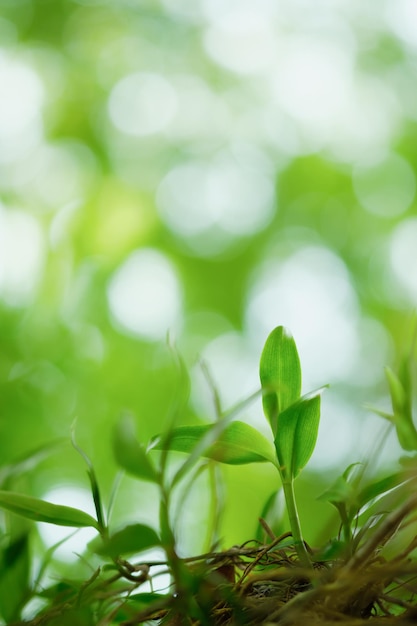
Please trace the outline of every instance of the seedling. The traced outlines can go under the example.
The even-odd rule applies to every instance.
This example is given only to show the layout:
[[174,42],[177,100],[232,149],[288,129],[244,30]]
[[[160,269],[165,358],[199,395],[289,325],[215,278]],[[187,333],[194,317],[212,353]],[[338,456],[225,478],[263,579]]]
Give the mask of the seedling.
[[[303,539],[294,490],[295,480],[309,461],[317,440],[322,389],[301,396],[301,367],[296,345],[288,330],[279,325],[267,338],[260,360],[260,390],[225,413],[216,394],[217,420],[212,424],[176,426],[188,398],[189,378],[178,354],[179,396],[165,431],[152,439],[147,447],[136,438],[134,417],[124,414],[115,427],[113,438],[114,456],[120,468],[138,480],[152,483],[159,492],[160,516],[158,529],[137,522],[113,531],[111,521],[112,500],[105,508],[93,464],[73,439],[73,445],[86,464],[96,515],[92,516],[75,508],[57,505],[9,490],[16,475],[34,468],[49,447],[42,448],[13,465],[0,468],[0,507],[9,515],[76,528],[93,527],[98,535],[89,545],[87,555],[93,569],[86,581],[64,581],[44,590],[42,582],[55,548],[47,550],[32,583],[28,576],[29,525],[16,538],[10,523],[10,541],[0,554],[7,576],[0,573],[0,612],[6,623],[54,626],[70,623],[131,626],[156,619],[169,626],[180,623],[207,624],[266,624],[289,623],[308,623],[315,606],[318,612],[311,623],[347,623],[348,617],[368,619],[374,609],[385,615],[402,616],[415,609],[417,567],[410,556],[417,546],[414,536],[391,563],[380,556],[381,549],[397,532],[399,525],[410,518],[417,505],[415,461],[411,456],[403,462],[407,468],[369,481],[367,463],[352,463],[320,497],[335,506],[340,516],[340,534],[311,555]],[[213,532],[207,554],[186,558],[178,557],[172,495],[176,492],[176,504],[179,509],[191,483],[200,472],[217,470],[217,464],[271,463],[279,475],[276,488],[283,492],[291,531],[277,538],[270,534],[270,543],[216,552],[213,547],[218,539]],[[417,451],[417,434],[412,417],[411,354],[403,362],[398,373],[386,370],[393,408],[392,414],[375,411],[394,424],[399,441],[406,451]],[[152,568],[159,563],[142,560],[134,564],[128,559],[155,547],[165,550],[164,564],[172,577],[173,591],[136,593],[137,588],[152,576]],[[270,439],[236,417],[259,396],[272,433]],[[45,605],[31,621],[21,622],[22,609],[33,598],[41,599]],[[188,455],[172,474],[169,461],[174,450]],[[260,603],[261,613],[248,622],[254,599]],[[217,503],[217,480],[212,480],[212,502]],[[239,578],[235,580],[236,558],[240,566]],[[394,587],[402,579],[404,590]],[[158,458],[152,451],[159,450]]]
[[[303,540],[294,492],[294,481],[309,460],[314,449],[317,437],[320,415],[320,391],[301,397],[301,370],[299,356],[294,340],[287,329],[280,325],[269,336],[264,347],[260,362],[260,377],[262,388],[263,409],[272,429],[273,442],[269,442],[264,436],[251,426],[239,421],[229,422],[227,417],[213,426],[195,426],[175,428],[165,436],[156,439],[151,446],[155,448],[168,448],[175,451],[190,452],[198,445],[202,454],[207,457],[223,463],[232,464],[241,464],[269,461],[277,468],[282,482],[291,530],[296,550],[302,564],[308,568],[312,565]],[[206,445],[205,437],[215,434],[216,429],[218,434],[210,445]]]

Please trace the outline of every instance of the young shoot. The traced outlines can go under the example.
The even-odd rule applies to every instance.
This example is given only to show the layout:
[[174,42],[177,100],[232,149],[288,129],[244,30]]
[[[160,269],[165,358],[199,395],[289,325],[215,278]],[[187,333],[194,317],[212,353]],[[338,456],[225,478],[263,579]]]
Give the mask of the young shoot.
[[[168,437],[158,436],[151,444],[152,448],[185,452],[215,460],[223,463],[237,465],[259,462],[270,462],[277,468],[281,478],[294,545],[301,563],[308,568],[312,565],[303,540],[301,530],[294,492],[294,481],[308,461],[314,449],[317,437],[320,414],[320,390],[301,398],[301,366],[295,342],[289,332],[282,326],[278,326],[268,337],[263,350],[260,362],[260,377],[262,388],[264,412],[271,426],[274,442],[269,441],[253,427],[239,421],[229,421],[229,417],[224,417],[214,424],[173,428]],[[182,476],[184,472],[180,468],[177,475]],[[183,466],[188,468],[188,460]]]
[[272,429],[279,471],[284,492],[290,526],[296,550],[300,560],[306,566],[310,566],[311,562],[303,540],[294,491],[294,481],[311,457],[316,443],[320,416],[320,390],[301,398],[301,366],[295,342],[288,330],[282,326],[277,326],[267,338],[260,360],[260,376],[263,392],[263,409]]

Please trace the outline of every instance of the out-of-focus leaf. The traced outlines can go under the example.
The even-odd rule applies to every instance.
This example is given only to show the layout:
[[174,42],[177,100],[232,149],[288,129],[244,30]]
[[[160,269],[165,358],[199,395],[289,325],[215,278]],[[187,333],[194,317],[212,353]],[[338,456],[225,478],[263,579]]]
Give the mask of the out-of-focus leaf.
[[26,472],[31,471],[40,463],[51,454],[52,451],[67,442],[66,438],[61,438],[54,441],[50,442],[30,451],[13,463],[5,465],[0,468],[0,485],[5,488],[7,481]]
[[28,541],[29,537],[26,531],[24,534],[13,539],[11,543],[5,547],[0,554],[0,613],[7,623],[20,619],[20,612],[27,597],[29,582],[30,563],[29,546]]
[[355,491],[351,485],[345,480],[343,476],[339,476],[333,484],[324,492],[317,499],[329,502],[333,504],[340,503],[345,503],[347,506],[352,501],[354,497]]
[[27,518],[37,521],[72,527],[93,527],[99,529],[98,522],[88,514],[80,510],[71,507],[53,504],[36,498],[17,493],[5,491],[0,491],[0,507]]
[[406,402],[406,394],[404,389],[397,375],[393,372],[391,368],[387,367],[385,369],[385,373],[388,381],[391,397],[394,413],[402,413]]
[[[272,492],[263,505],[259,518],[265,521],[276,537],[279,536],[285,532],[285,526],[287,514],[285,502],[284,494],[282,489],[277,489]],[[263,543],[265,535],[265,529],[261,523],[258,523],[256,531],[256,540]]]
[[91,605],[84,604],[76,608],[70,608],[65,611],[60,612],[59,615],[48,620],[48,626],[91,626],[95,623],[96,615]]
[[406,481],[407,479],[404,471],[402,472],[397,472],[377,481],[373,482],[362,489],[357,496],[359,508],[361,508],[370,501],[379,496],[393,489]]
[[318,561],[333,561],[338,558],[345,553],[346,547],[345,543],[339,540],[333,539],[318,552],[315,556]]
[[133,418],[129,415],[123,415],[116,425],[113,434],[113,450],[117,463],[127,472],[145,481],[156,482],[158,481],[157,473],[143,445],[138,441],[136,437]]
[[[276,461],[272,444],[255,429],[247,424],[239,421],[234,421],[227,425],[225,429],[221,432],[216,441],[202,452],[202,456],[207,457],[226,464],[243,464],[269,461],[276,465]],[[166,438],[160,437],[151,444],[154,449],[168,449],[181,452],[191,452],[199,441],[211,430],[215,428],[217,424],[211,425],[186,426],[173,429]]]
[[269,335],[264,346],[260,361],[260,378],[263,391],[264,389],[263,402],[264,413],[271,425],[274,434],[276,434],[278,415],[300,399],[301,387],[301,370],[299,357],[295,342],[289,331],[284,326],[278,326]]
[[131,602],[139,603],[147,606],[159,601],[163,601],[163,600],[172,598],[171,594],[164,594],[153,592],[144,592],[130,595],[128,599],[130,603]]
[[385,371],[389,386],[394,416],[393,421],[395,425],[399,442],[403,449],[408,451],[417,450],[417,432],[413,422],[411,406],[412,405],[410,383],[406,373],[406,366],[403,365],[401,372],[402,378],[406,386],[405,388],[399,377],[388,367],[385,368]]
[[[70,533],[65,537],[51,546],[44,553],[40,565],[39,570],[34,580],[33,587],[37,589],[41,587],[42,579],[53,557],[56,550],[67,541],[75,535],[78,531],[78,528]],[[100,536],[97,537],[100,539]]]
[[337,504],[344,503],[348,508],[352,503],[357,502],[357,490],[353,484],[352,473],[359,464],[360,463],[353,463],[348,466],[341,476],[338,476],[331,486],[316,499],[329,502],[335,505]]
[[38,595],[43,598],[55,600],[56,603],[64,601],[67,601],[76,596],[80,588],[85,581],[81,580],[79,581],[73,581],[69,582],[65,581],[61,581],[48,587],[43,587],[38,591]]
[[90,544],[94,552],[104,556],[114,557],[122,555],[137,553],[152,547],[160,545],[161,542],[156,532],[150,526],[137,523],[126,527],[110,536],[105,542],[101,541],[98,545],[98,541],[94,540],[94,545]]
[[284,478],[295,478],[306,464],[313,453],[317,438],[320,415],[320,395],[318,394],[312,397],[307,397],[292,405],[279,415],[277,432],[275,439],[275,445],[281,473]]

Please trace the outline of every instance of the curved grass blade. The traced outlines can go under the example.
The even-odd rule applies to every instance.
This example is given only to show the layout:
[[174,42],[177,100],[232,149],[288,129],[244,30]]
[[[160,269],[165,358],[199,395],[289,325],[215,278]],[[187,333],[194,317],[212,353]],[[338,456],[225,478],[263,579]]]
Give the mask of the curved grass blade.
[[395,425],[399,442],[403,449],[408,451],[417,450],[417,432],[413,422],[412,413],[411,388],[411,383],[409,379],[409,372],[407,368],[407,364],[403,362],[400,372],[400,376],[397,376],[389,367],[385,367],[385,371],[389,386],[394,416],[392,420]]
[[0,486],[4,488],[9,486],[8,482],[17,476],[21,476],[23,473],[31,471],[46,458],[57,448],[67,443],[67,438],[59,438],[51,442],[42,445],[30,451],[12,463],[4,465],[0,468]]
[[87,473],[89,478],[93,500],[94,502],[97,519],[101,530],[105,532],[106,525],[100,490],[93,464],[88,456],[78,445],[75,438],[75,424],[73,424],[71,435],[71,441],[74,448],[83,459],[87,466]]
[[17,493],[5,491],[0,491],[0,507],[18,515],[37,521],[51,523],[57,525],[73,527],[93,527],[100,531],[99,523],[92,517],[88,514],[80,510],[66,506],[53,504],[36,498]]
[[357,497],[358,501],[358,510],[362,509],[367,504],[380,496],[385,494],[412,479],[408,478],[404,471],[399,471],[374,482],[369,484],[360,491]]

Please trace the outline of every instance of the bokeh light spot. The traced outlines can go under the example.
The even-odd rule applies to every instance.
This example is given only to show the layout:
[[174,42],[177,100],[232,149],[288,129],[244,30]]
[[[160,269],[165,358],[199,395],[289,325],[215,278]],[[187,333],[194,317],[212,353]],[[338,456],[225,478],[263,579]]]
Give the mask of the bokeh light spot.
[[148,340],[160,340],[164,338],[169,330],[176,329],[180,321],[182,299],[179,281],[171,263],[163,254],[153,249],[144,249],[133,252],[111,278],[108,287],[108,298],[110,310],[115,320],[122,328]]
[[356,362],[359,348],[359,339],[356,327],[358,312],[356,296],[351,284],[349,275],[343,261],[329,250],[316,246],[308,246],[295,252],[285,260],[268,259],[258,273],[248,294],[246,320],[249,335],[260,349],[265,338],[277,325],[284,325],[290,328],[299,347],[303,364],[304,382],[307,389],[332,381],[347,379],[352,367]]
[[204,38],[204,42],[207,52],[215,61],[229,69],[241,74],[252,74],[263,70],[273,62],[276,48],[275,39],[269,16],[259,11],[254,7],[250,10],[233,11],[221,17],[208,29]]
[[58,210],[69,203],[80,201],[90,189],[97,173],[97,163],[93,152],[83,144],[75,141],[66,141],[61,143],[47,144],[41,146],[31,154],[16,172],[14,178],[14,182],[27,197],[29,201],[42,210],[49,209]]
[[34,70],[0,49],[0,83],[1,87],[0,108],[0,164],[8,164],[19,160],[29,151],[40,142],[43,132],[43,125],[41,115],[44,98],[44,90],[40,78]]
[[390,248],[390,259],[391,265],[398,280],[408,295],[411,304],[417,306],[417,218],[413,217],[401,222],[395,229],[391,237]]
[[36,73],[29,67],[17,60],[10,58],[0,50],[0,80],[1,88],[0,109],[0,138],[18,134],[27,129],[29,125],[37,119],[40,113],[44,95],[42,85]]
[[395,0],[395,2],[387,2],[385,6],[385,14],[387,26],[407,44],[411,46],[415,49],[417,46],[417,31],[415,27],[417,19],[417,6],[414,0]]
[[351,89],[352,69],[352,57],[348,45],[342,46],[338,42],[305,37],[292,37],[283,49],[276,71],[273,87],[274,94],[277,101],[290,116],[301,122],[332,124],[342,113]]
[[[40,536],[46,547],[49,548],[67,537],[70,538],[55,550],[54,556],[59,559],[66,562],[78,560],[80,554],[84,553],[88,542],[97,536],[97,531],[92,528],[82,528],[74,534],[74,530],[70,528],[41,522],[37,524]],[[46,501],[55,504],[69,506],[83,511],[96,518],[93,500],[91,493],[84,489],[76,486],[63,485],[55,487],[46,493],[42,498]]]
[[[258,378],[257,368],[258,370],[257,360],[250,350],[250,346],[243,336],[235,332],[227,332],[208,342],[202,351],[201,359],[207,366],[215,384],[224,409],[229,408],[235,403],[242,400],[242,389],[247,390],[247,394],[256,390]],[[205,414],[214,409],[212,393],[209,388],[202,367],[198,364],[193,371],[192,403],[200,413]]]
[[140,136],[150,135],[161,131],[170,123],[174,116],[177,108],[177,97],[174,89],[169,81],[161,75],[150,73],[135,73],[122,78],[114,87],[111,92],[108,105],[108,109],[111,121],[121,131],[129,135]]
[[40,279],[43,265],[44,245],[42,231],[36,219],[24,212],[16,209],[8,209],[0,205],[0,295],[9,305],[20,306],[26,305],[33,295]]
[[356,194],[361,205],[371,213],[384,217],[393,217],[404,213],[413,201],[416,189],[416,181],[414,173],[408,162],[399,156],[392,154],[386,159],[378,163],[370,165],[359,165],[353,169],[353,181]]
[[271,221],[274,211],[274,191],[273,182],[264,163],[249,159],[243,154],[230,151],[221,151],[211,161],[183,163],[173,168],[160,183],[157,194],[157,204],[161,217],[172,231],[185,238],[191,238],[214,228],[233,237],[249,235],[262,229]]

